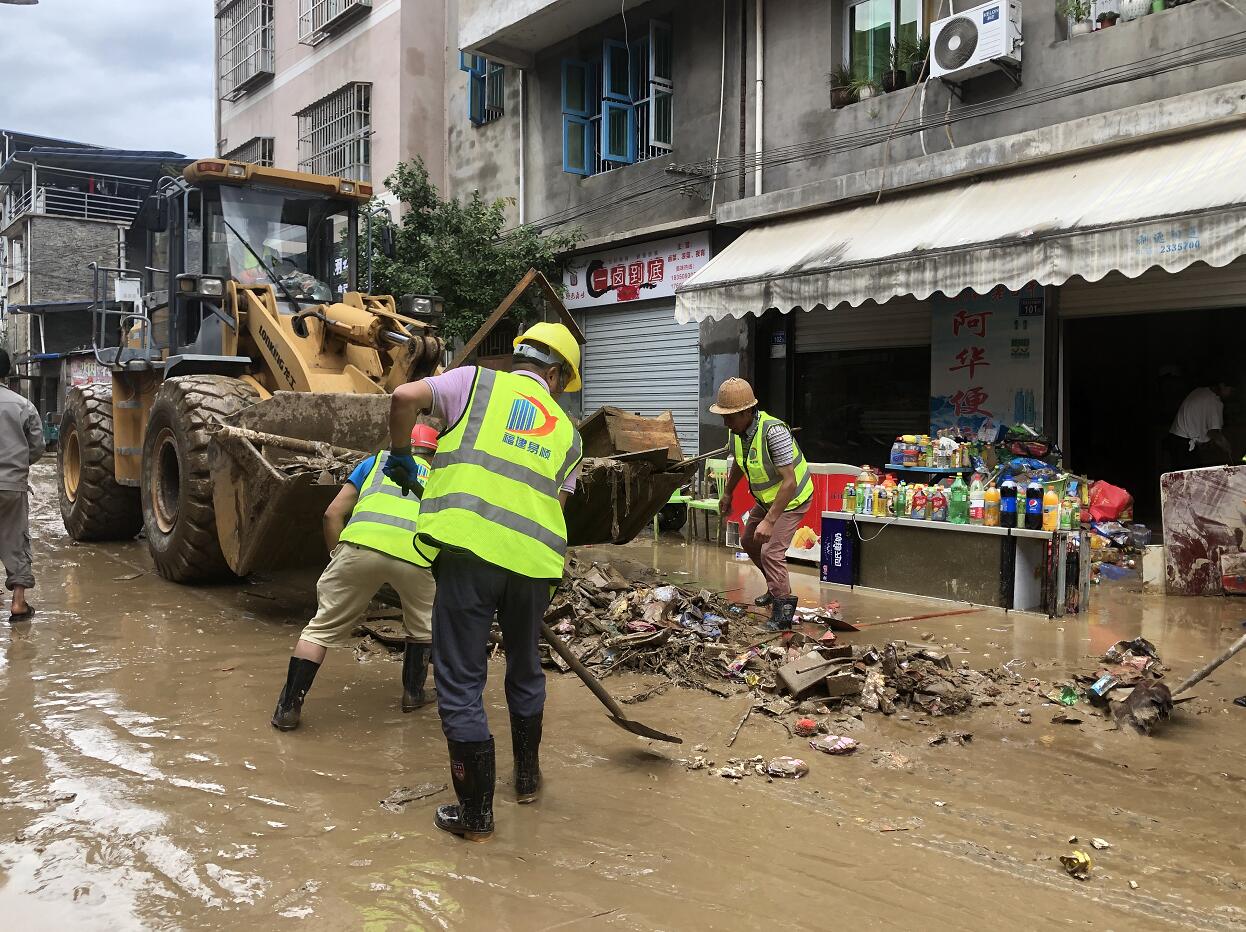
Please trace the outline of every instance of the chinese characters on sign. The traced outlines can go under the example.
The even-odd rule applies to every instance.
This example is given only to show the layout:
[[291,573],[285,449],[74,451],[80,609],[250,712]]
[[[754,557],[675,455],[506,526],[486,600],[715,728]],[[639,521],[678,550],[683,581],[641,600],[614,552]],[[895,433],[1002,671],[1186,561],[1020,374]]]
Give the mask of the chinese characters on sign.
[[614,251],[574,257],[564,270],[565,304],[570,309],[596,307],[638,300],[673,297],[676,287],[686,281],[710,260],[709,233],[697,233],[681,237],[629,246]]
[[1184,252],[1198,252],[1201,247],[1199,226],[1194,220],[1183,223],[1175,223],[1165,228],[1157,228],[1150,232],[1140,232],[1136,238],[1136,247],[1139,255],[1146,256]]
[[986,296],[969,290],[953,298],[937,296],[931,298],[932,331],[931,412],[932,430],[956,427],[967,433],[976,433],[983,426],[1024,423],[1042,429],[1044,311],[1042,289],[1032,284],[1018,294],[999,287]]

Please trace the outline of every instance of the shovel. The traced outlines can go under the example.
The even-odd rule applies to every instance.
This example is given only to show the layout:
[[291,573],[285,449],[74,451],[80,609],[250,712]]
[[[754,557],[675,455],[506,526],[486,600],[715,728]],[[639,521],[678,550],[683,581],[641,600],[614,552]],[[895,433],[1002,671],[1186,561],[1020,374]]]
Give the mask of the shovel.
[[620,727],[638,736],[682,745],[682,738],[663,733],[638,722],[628,719],[619,704],[572,652],[565,643],[552,632],[548,625],[542,622],[542,633],[549,644],[602,703],[610,713],[609,718]]

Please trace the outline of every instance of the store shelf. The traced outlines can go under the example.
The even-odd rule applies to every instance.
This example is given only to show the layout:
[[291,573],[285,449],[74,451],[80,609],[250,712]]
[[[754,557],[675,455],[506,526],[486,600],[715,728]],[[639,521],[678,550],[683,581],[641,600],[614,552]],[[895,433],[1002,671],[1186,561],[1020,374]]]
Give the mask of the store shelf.
[[883,473],[890,472],[902,472],[926,474],[958,474],[972,473],[976,471],[973,466],[959,467],[932,467],[910,466],[886,465],[880,468]]
[[905,527],[923,528],[946,531],[1003,536],[1007,536],[1009,532],[1007,528],[976,525],[961,525],[948,522],[847,513],[840,511],[823,512],[823,517],[835,518],[843,520],[854,520],[858,522],[883,525],[897,525]]
[[[1058,532],[1038,530],[1034,530],[1023,528],[1010,529],[1012,536],[1025,538],[1038,539],[1050,539],[1053,533],[1058,533]],[[1066,530],[1065,533],[1073,533]]]

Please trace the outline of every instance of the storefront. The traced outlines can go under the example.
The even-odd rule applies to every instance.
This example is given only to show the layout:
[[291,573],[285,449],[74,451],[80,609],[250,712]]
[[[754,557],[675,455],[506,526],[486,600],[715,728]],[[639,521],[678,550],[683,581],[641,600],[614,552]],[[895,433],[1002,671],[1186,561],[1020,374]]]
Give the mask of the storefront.
[[565,304],[578,318],[587,340],[583,364],[583,389],[579,397],[580,412],[585,416],[605,405],[648,416],[672,411],[683,452],[690,456],[699,452],[700,360],[699,326],[675,321],[675,288],[710,261],[710,234],[702,232],[573,257],[564,271]]
[[[1177,406],[1206,370],[1218,363],[1237,365],[1246,298],[1246,242],[1241,220],[1246,216],[1246,147],[1236,129],[917,191],[838,210],[798,215],[747,230],[677,294],[677,316],[682,320],[758,315],[755,368],[764,403],[793,419],[812,460],[879,464],[897,435],[957,426],[966,434],[986,426],[1025,423],[1058,439],[1072,471],[1106,478],[1135,492],[1142,520],[1157,520],[1161,443]],[[1246,426],[1240,406],[1226,406],[1227,430],[1240,453],[1246,446]]]

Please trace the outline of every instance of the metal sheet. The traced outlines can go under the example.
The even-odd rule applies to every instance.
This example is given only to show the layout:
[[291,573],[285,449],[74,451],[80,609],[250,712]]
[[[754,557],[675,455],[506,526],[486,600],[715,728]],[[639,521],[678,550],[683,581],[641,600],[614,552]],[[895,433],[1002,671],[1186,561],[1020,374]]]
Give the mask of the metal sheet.
[[858,309],[843,305],[830,309],[819,307],[795,316],[795,350],[797,354],[884,347],[927,346],[931,341],[931,317],[927,303],[905,298],[897,298],[882,305],[869,301]]
[[1167,311],[1237,308],[1246,304],[1246,260],[1239,259],[1222,268],[1212,268],[1199,264],[1187,269],[1178,278],[1160,269],[1153,269],[1132,280],[1115,271],[1097,283],[1089,283],[1078,277],[1070,279],[1060,290],[1058,309],[1061,318],[1081,318]]
[[673,414],[682,450],[689,456],[698,453],[700,356],[698,325],[676,323],[670,302],[654,307],[626,307],[585,311],[583,318],[587,342],[584,349],[582,409],[590,413],[605,405],[648,416],[655,416],[669,409]]
[[882,201],[762,225],[748,230],[677,291],[676,317],[681,322],[759,314],[772,307],[781,310],[881,302],[906,294],[922,300],[936,291],[955,294],[966,287],[983,294],[1000,285],[1015,291],[1031,281],[1060,286],[1075,274],[1092,283],[1115,271],[1132,280],[1153,267],[1176,273],[1199,261],[1219,269],[1246,253],[1246,239],[1239,234],[1246,217],[1246,132],[1235,128],[1083,159],[990,176],[977,181],[886,197]]

